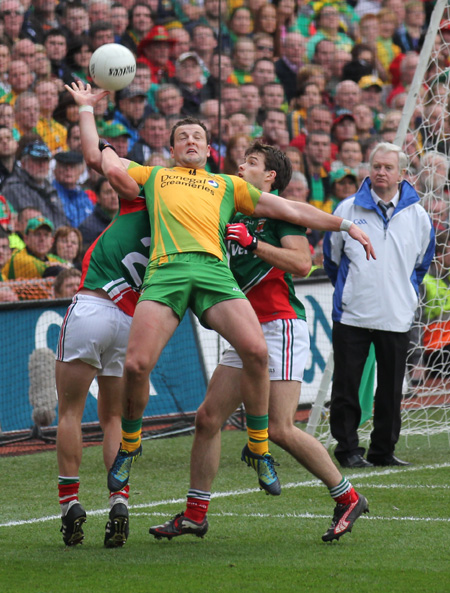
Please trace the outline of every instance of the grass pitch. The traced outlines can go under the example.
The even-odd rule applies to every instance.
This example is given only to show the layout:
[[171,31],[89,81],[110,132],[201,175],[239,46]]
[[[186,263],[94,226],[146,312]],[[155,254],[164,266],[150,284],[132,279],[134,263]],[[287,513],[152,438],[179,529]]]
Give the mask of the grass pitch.
[[246,434],[236,431],[223,432],[221,465],[208,515],[210,530],[204,539],[188,536],[158,542],[148,534],[148,526],[160,523],[183,509],[189,478],[190,436],[144,442],[144,454],[132,469],[130,508],[130,536],[125,548],[109,550],[103,547],[104,528],[107,518],[106,475],[99,446],[84,449],[81,473],[80,499],[88,514],[83,545],[67,549],[62,542],[57,494],[57,465],[55,452],[1,459],[2,477],[0,512],[0,588],[3,593],[262,593],[270,592],[354,593],[448,593],[450,589],[450,564],[448,558],[448,538],[450,531],[450,447],[447,435],[433,436],[430,447],[423,437],[409,437],[407,449],[403,440],[396,449],[399,456],[415,463],[408,468],[380,468],[346,471],[354,486],[369,499],[370,514],[357,520],[352,533],[331,544],[324,544],[320,538],[330,524],[334,505],[325,487],[280,449],[272,446],[272,452],[281,465],[279,473],[283,488],[281,497],[269,497],[257,488],[256,473],[239,461]]

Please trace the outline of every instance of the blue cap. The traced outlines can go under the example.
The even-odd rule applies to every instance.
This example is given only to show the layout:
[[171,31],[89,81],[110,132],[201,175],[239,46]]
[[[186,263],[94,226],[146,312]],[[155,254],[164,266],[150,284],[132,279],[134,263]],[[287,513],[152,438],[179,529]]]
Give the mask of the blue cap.
[[26,145],[22,153],[23,156],[27,155],[35,158],[46,159],[50,160],[52,158],[52,154],[46,144],[42,142],[37,141]]

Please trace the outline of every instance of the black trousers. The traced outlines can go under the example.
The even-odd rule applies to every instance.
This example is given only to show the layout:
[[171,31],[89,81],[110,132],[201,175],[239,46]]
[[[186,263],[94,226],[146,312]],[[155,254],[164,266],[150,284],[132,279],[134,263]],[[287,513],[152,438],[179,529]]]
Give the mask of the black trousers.
[[373,427],[367,459],[372,461],[388,459],[393,453],[400,434],[401,422],[400,410],[409,338],[408,332],[404,333],[367,329],[334,322],[333,327],[334,369],[330,414],[330,426],[332,435],[338,442],[335,452],[336,460],[341,461],[354,454],[364,454],[365,449],[359,446],[358,431],[361,415],[358,390],[371,343],[374,344],[377,367],[377,387],[375,395]]

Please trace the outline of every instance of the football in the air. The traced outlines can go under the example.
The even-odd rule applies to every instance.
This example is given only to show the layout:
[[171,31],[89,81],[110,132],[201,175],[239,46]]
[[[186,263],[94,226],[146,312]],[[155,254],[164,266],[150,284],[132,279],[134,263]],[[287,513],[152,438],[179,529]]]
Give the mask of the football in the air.
[[132,52],[127,48],[122,45],[114,43],[101,45],[92,55],[89,66],[89,72],[92,79],[96,85],[103,89],[111,91],[115,91],[123,89],[133,81],[136,71],[136,61]]

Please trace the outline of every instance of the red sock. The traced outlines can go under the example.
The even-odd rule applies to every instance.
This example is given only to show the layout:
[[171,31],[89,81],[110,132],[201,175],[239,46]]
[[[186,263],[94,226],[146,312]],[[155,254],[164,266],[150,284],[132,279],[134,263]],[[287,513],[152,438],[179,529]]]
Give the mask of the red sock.
[[188,497],[187,500],[187,506],[184,515],[188,518],[198,523],[202,522],[208,510],[209,504],[209,500],[205,500],[201,499]]
[[59,498],[60,505],[69,504],[71,501],[78,500],[78,494],[80,483],[78,480],[77,482],[69,483],[68,484],[60,483],[58,484]]
[[130,487],[128,483],[123,489],[118,492],[110,492],[109,498],[110,496],[110,498],[114,496],[119,496],[119,495],[127,499],[129,498],[129,489]]
[[358,499],[358,495],[353,487],[350,487],[352,488],[340,496],[334,499],[337,503],[347,505],[356,502]]

